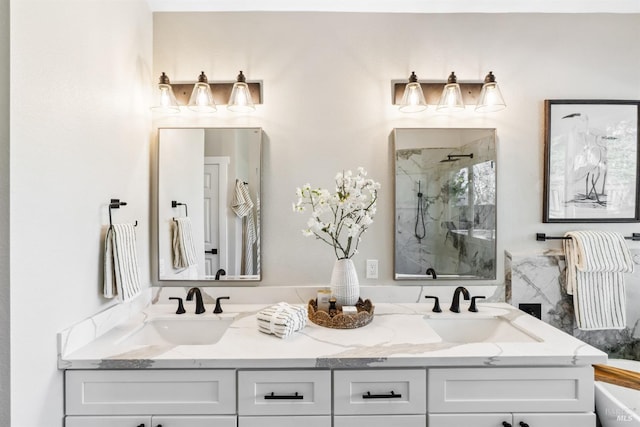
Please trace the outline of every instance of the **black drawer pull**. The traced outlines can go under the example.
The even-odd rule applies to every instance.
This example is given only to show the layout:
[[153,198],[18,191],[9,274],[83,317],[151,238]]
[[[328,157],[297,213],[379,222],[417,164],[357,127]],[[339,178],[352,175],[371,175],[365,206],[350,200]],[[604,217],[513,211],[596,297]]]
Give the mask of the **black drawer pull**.
[[294,395],[277,395],[276,396],[274,392],[271,392],[271,394],[263,396],[265,400],[303,400],[304,396],[303,395],[299,395],[298,391],[297,393],[296,391]]
[[373,399],[394,398],[401,398],[403,394],[395,394],[394,391],[391,391],[390,394],[371,394],[371,392],[366,392],[366,394],[363,394],[362,397],[364,399]]

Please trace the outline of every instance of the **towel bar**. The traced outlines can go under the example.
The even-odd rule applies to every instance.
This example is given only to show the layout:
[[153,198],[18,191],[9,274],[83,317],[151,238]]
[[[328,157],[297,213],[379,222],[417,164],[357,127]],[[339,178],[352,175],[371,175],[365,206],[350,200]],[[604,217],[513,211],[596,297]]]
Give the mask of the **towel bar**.
[[185,217],[188,217],[188,208],[186,203],[178,202],[174,200],[171,202],[171,206],[172,208],[176,208],[179,206],[184,206],[185,208]]
[[[536,233],[536,241],[557,240],[565,240],[569,239],[569,237],[561,236],[548,236],[544,233]],[[630,236],[623,237],[627,240],[640,241],[640,233],[632,233],[632,235]]]
[[[122,206],[126,206],[128,204],[125,202],[121,202],[120,199],[110,199],[109,210],[109,229],[113,228],[112,217],[111,210],[114,209],[119,209],[121,205]],[[138,226],[138,221],[136,220],[134,224],[134,226]]]

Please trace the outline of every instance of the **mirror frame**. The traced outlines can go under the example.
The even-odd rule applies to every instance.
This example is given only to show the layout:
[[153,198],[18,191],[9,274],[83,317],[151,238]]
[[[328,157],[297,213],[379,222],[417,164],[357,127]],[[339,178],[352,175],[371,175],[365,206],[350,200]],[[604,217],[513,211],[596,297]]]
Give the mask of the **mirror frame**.
[[[260,273],[258,279],[228,279],[223,276],[223,280],[205,279],[164,279],[160,277],[160,229],[159,225],[160,179],[160,141],[161,131],[166,129],[179,130],[205,130],[209,129],[232,130],[236,129],[257,131],[259,135],[259,163],[259,179],[257,185],[257,191],[261,196],[263,189],[262,183],[263,175],[263,156],[265,137],[263,127],[210,126],[165,126],[158,127],[155,140],[156,146],[153,152],[155,156],[153,174],[154,178],[152,181],[154,185],[152,193],[152,226],[151,243],[152,249],[150,266],[152,270],[152,279],[155,287],[191,287],[195,286],[208,287],[218,287],[231,285],[235,287],[242,286],[250,287],[257,286],[263,279],[262,265],[260,265]],[[258,253],[258,258],[261,258],[262,240],[262,223],[257,229]],[[263,200],[259,201],[263,206]]]
[[[394,128],[392,134],[392,147],[393,165],[392,169],[393,177],[393,204],[394,226],[393,230],[394,234],[393,243],[393,279],[404,284],[409,284],[422,285],[424,281],[436,281],[447,282],[464,280],[476,283],[481,281],[487,282],[496,280],[497,276],[498,258],[498,254],[497,207],[497,196],[498,192],[497,171],[497,155],[498,149],[497,132],[496,128]],[[397,258],[397,238],[398,232],[397,195],[397,171],[398,131],[409,130],[418,131],[422,130],[431,131],[482,131],[493,135],[495,171],[496,183],[495,181],[496,205],[494,216],[495,226],[494,230],[493,243],[494,260],[493,273],[492,277],[470,277],[463,275],[453,275],[439,276],[435,279],[428,277],[414,277],[398,277],[399,274],[404,274],[396,272]],[[435,146],[432,148],[439,148]]]

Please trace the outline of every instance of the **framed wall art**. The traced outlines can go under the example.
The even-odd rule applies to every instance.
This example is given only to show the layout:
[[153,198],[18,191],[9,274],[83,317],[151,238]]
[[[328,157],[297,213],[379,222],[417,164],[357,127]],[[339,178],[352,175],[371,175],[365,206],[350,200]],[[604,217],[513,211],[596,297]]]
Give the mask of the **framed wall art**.
[[543,219],[545,223],[562,222],[585,223],[608,222],[640,222],[639,189],[639,144],[638,125],[640,118],[640,101],[614,100],[545,100],[545,150]]

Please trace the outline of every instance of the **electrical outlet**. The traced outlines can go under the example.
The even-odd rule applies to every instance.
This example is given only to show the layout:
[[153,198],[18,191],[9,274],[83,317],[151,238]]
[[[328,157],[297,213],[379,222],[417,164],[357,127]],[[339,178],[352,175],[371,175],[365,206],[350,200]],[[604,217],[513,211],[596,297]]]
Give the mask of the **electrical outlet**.
[[531,315],[539,319],[541,319],[541,304],[539,303],[520,303],[518,307],[518,308],[526,313]]
[[366,278],[371,279],[377,279],[378,277],[378,260],[366,260]]

